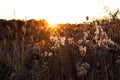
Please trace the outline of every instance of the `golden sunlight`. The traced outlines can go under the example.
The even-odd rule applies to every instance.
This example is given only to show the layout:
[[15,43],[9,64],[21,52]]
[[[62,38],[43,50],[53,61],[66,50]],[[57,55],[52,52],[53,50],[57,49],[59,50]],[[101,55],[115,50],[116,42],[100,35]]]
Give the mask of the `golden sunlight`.
[[58,28],[58,25],[56,24],[49,24],[48,28],[52,28],[53,29]]
[[50,32],[50,34],[53,34],[56,30],[60,28],[61,27],[57,24],[53,24],[49,23],[48,27],[47,25],[46,31]]

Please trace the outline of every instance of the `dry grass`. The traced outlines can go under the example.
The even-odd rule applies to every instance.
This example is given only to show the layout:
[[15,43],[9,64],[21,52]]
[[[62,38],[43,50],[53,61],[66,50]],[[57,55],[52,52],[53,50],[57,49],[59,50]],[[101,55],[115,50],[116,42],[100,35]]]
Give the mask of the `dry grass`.
[[100,79],[107,80],[119,80],[120,76],[120,72],[119,68],[120,64],[119,58],[120,48],[120,23],[119,25],[120,21],[119,19],[115,19],[113,24],[109,25],[106,24],[107,20],[106,20],[102,22],[98,25],[94,24],[94,22],[81,24],[58,24],[59,28],[53,29],[48,28],[48,23],[44,20],[37,21],[35,20],[22,21],[20,20],[10,20],[8,21],[4,20],[0,20],[0,75],[0,80],[102,80]]

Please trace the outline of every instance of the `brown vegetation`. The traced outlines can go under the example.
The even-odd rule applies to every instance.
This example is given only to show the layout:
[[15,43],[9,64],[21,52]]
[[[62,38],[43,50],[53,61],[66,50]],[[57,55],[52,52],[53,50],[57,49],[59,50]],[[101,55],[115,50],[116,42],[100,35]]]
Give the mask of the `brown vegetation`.
[[120,19],[115,18],[117,19],[112,20],[112,23],[109,22],[109,20],[97,20],[89,23],[77,24],[58,24],[59,27],[54,29],[46,27],[49,25],[46,20],[40,20],[38,21],[33,19],[31,20],[26,21],[16,20],[0,20],[0,80],[119,80],[120,78],[120,45]]

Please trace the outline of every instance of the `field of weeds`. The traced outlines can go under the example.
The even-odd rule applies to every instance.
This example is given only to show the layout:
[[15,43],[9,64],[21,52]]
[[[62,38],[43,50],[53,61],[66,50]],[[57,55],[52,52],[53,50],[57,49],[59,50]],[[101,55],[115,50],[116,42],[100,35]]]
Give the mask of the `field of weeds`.
[[114,18],[116,19],[114,19],[110,21],[106,19],[98,20],[92,21],[94,22],[87,22],[79,24],[69,24],[71,23],[63,24],[59,24],[53,25],[56,27],[50,27],[46,20],[35,20],[33,19],[25,21],[19,20],[7,20],[1,19],[0,22],[0,80],[119,80],[120,78],[120,19]]

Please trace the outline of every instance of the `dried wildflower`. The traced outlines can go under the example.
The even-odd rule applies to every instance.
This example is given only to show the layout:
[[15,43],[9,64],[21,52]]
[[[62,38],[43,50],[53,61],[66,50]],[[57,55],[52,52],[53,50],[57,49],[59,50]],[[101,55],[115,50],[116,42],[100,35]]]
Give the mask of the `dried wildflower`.
[[68,44],[73,44],[74,43],[74,39],[72,38],[68,38],[67,41],[68,39]]
[[84,56],[86,54],[87,48],[82,46],[79,46],[79,48],[80,54]]
[[60,47],[61,45],[64,46],[65,44],[65,42],[66,38],[64,37],[54,36],[50,36],[50,38],[49,38],[51,41],[52,42],[55,44],[51,47],[51,49],[55,49]]
[[83,76],[87,74],[87,70],[86,70],[83,68],[84,69],[78,72],[77,73],[78,76]]
[[107,35],[105,31],[104,32],[101,26],[96,26],[96,31],[94,33],[95,37],[94,35],[94,38],[93,38],[98,46],[103,46],[107,48],[111,47],[108,45],[116,45],[116,43],[110,39]]
[[64,37],[60,37],[60,43],[61,45],[65,45],[65,42],[66,38]]
[[83,33],[84,37],[83,39],[86,40],[88,36],[88,34],[89,33],[85,32]]
[[84,40],[79,40],[78,42],[80,45],[83,41]]
[[80,64],[79,61],[76,65],[77,73],[78,76],[83,76],[87,74],[88,70],[90,67],[91,66],[87,63],[84,63]]
[[53,55],[51,52],[49,52],[45,51],[44,54],[45,58],[46,56],[50,56],[49,57]]
[[91,66],[87,63],[84,63],[80,65],[87,69]]
[[113,45],[117,44],[116,43],[110,39],[108,39],[108,43],[112,44]]

